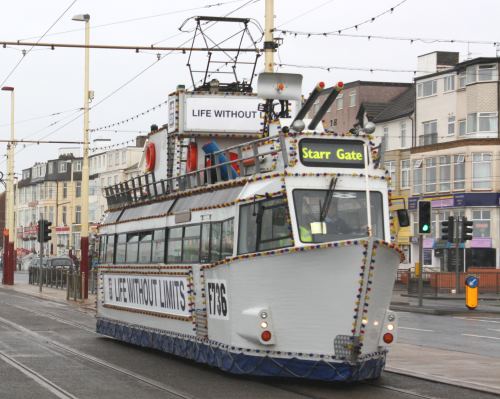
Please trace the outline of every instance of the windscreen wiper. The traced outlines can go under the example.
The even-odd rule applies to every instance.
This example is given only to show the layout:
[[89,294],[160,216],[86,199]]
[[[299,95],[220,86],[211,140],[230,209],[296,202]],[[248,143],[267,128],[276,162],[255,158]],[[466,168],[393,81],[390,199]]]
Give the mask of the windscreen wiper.
[[333,177],[330,182],[328,190],[326,194],[325,199],[323,205],[320,210],[320,222],[324,222],[325,219],[329,209],[331,203],[331,199],[336,186],[337,181],[338,177]]

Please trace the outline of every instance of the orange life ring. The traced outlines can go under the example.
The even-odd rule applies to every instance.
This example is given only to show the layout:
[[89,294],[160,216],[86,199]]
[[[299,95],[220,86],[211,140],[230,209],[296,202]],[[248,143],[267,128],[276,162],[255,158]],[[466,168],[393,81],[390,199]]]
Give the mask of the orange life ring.
[[148,143],[146,147],[145,154],[145,158],[146,158],[145,162],[146,166],[146,171],[149,172],[153,171],[155,166],[155,160],[156,156],[155,151],[155,147],[154,143]]
[[186,165],[187,173],[193,172],[193,171],[197,170],[198,150],[197,144],[195,142],[191,142],[188,146],[187,157],[187,161]]

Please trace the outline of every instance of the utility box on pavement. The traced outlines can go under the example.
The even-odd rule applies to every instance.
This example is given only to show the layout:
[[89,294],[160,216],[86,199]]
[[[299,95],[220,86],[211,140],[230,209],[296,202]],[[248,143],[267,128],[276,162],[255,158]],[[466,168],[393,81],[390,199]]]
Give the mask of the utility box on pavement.
[[478,304],[478,284],[479,280],[477,276],[471,276],[466,276],[465,283],[465,297],[466,307],[471,310],[475,309]]

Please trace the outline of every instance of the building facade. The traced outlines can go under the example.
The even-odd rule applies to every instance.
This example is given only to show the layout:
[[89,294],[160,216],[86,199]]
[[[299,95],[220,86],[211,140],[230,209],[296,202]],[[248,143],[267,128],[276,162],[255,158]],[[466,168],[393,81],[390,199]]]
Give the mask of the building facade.
[[[466,217],[473,222],[473,238],[460,251],[460,264],[466,262],[467,267],[500,267],[500,255],[497,249],[500,245],[500,179],[498,171],[500,167],[499,108],[499,58],[478,58],[458,63],[458,54],[438,52],[425,55],[419,58],[419,68],[432,71],[415,78],[415,112],[408,119],[396,117],[386,121],[376,117],[377,135],[386,138],[384,163],[391,176],[395,198],[400,197],[407,201],[413,225],[410,237],[410,261],[413,265],[418,259],[418,200],[429,200],[432,204],[432,231],[424,240],[424,266],[442,270],[455,270],[455,251],[448,242],[441,240],[441,222],[451,217]],[[412,141],[410,147],[398,132],[406,130],[411,125]]]

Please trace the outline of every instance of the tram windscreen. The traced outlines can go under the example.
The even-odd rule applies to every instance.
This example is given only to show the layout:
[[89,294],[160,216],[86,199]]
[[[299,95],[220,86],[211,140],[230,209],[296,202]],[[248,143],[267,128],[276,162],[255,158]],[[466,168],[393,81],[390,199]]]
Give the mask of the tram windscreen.
[[[304,243],[312,242],[317,243],[335,241],[348,240],[367,236],[367,218],[366,191],[331,191],[331,200],[327,203],[328,190],[293,190],[294,202],[300,239]],[[382,193],[371,191],[370,195],[372,232],[374,237],[384,239],[384,225],[382,201]],[[323,220],[320,219],[325,202],[330,206],[323,210]]]

